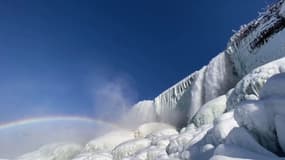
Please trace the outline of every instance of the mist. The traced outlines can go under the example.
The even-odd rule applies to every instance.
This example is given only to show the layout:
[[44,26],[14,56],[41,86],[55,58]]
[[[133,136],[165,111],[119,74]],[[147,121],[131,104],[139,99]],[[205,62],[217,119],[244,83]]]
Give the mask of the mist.
[[120,74],[115,76],[101,75],[97,75],[96,82],[92,90],[94,109],[94,113],[95,117],[106,121],[117,122],[121,117],[125,116],[130,109],[138,100],[138,93],[135,88],[135,83],[131,76],[124,74]]

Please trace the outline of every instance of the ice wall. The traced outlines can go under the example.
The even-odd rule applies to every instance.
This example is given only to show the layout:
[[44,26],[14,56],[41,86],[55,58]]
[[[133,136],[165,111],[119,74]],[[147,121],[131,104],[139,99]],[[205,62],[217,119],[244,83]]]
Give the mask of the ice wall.
[[198,71],[195,72],[173,86],[165,91],[154,99],[154,105],[157,116],[160,121],[167,122],[173,124],[177,126],[181,125],[186,122],[191,120],[201,106],[210,100],[226,93],[229,89],[233,87],[236,83],[238,79],[236,75],[230,57],[225,53],[223,52],[211,60],[209,64]]

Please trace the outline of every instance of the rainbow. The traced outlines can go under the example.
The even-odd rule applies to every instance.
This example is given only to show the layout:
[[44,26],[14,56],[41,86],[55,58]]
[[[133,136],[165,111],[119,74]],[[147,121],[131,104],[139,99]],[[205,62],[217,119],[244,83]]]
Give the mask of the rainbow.
[[25,125],[41,123],[50,122],[62,121],[79,122],[90,123],[103,125],[113,127],[111,128],[121,129],[121,127],[113,123],[101,120],[88,117],[74,116],[46,116],[44,117],[38,117],[23,119],[18,120],[10,122],[4,123],[0,123],[0,130]]

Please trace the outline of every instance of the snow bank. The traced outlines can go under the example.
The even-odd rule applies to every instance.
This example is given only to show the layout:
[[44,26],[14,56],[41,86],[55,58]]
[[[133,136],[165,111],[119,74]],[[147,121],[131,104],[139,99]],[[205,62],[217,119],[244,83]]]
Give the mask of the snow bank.
[[[285,85],[285,74],[279,74],[268,80],[268,81],[262,89],[261,92],[260,96],[263,98],[268,98],[276,96],[277,97],[281,97],[285,95],[285,89],[284,91]],[[284,66],[285,68],[285,62],[284,64],[283,62],[282,67]]]
[[78,155],[74,158],[71,160],[111,160],[113,159],[111,154],[107,153],[82,153]]
[[226,96],[228,97],[227,104],[227,110],[230,110],[237,107],[239,104],[246,100],[255,100],[259,99],[260,94],[260,90],[269,78],[273,76],[280,73],[285,72],[284,65],[285,67],[285,58],[281,58],[281,59],[276,60],[261,66],[255,69],[241,79],[233,89],[233,90],[229,91],[228,95]]
[[153,122],[151,123],[146,123],[142,125],[139,126],[135,131],[135,137],[144,137],[151,133],[164,129],[175,129],[174,127],[168,124],[164,123]]
[[135,153],[140,151],[150,146],[151,145],[151,141],[147,139],[137,139],[133,140],[127,141],[117,146],[112,152],[112,154],[115,160],[120,160],[129,156],[133,156]]
[[245,149],[232,145],[226,145],[222,144],[218,146],[214,153],[214,156],[210,159],[213,160],[249,160],[249,159],[256,160],[276,160],[279,158],[267,156],[261,155],[257,153],[249,151]]
[[221,115],[226,111],[226,106],[227,98],[224,94],[223,96],[218,97],[208,102],[202,106],[193,119],[193,123],[197,126],[195,127],[199,127],[205,124],[209,124],[213,122],[217,117]]
[[116,146],[124,142],[135,138],[134,135],[135,134],[131,131],[125,130],[117,130],[119,131],[114,131],[102,136],[97,138],[93,140],[88,143],[87,144],[84,149],[85,152],[109,152],[113,150]]
[[59,143],[57,144],[52,144],[46,145],[35,151],[30,153],[25,154],[15,159],[20,160],[61,160],[70,160],[80,152],[82,148],[80,145],[72,143]]

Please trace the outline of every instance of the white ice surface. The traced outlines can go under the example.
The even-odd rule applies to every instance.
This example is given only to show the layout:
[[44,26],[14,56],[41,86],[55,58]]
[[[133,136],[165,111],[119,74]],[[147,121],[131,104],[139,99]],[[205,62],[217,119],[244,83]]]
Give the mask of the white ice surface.
[[[270,77],[280,73],[285,72],[284,65],[285,67],[285,58],[281,58],[281,59],[276,60],[256,68],[249,73],[241,79],[231,91],[229,91],[228,95],[227,106],[227,110],[230,110],[234,108],[244,101],[247,100],[257,100],[260,96],[260,90]],[[273,89],[276,86],[272,86]]]
[[226,106],[227,98],[224,94],[223,96],[218,97],[208,102],[201,107],[193,119],[193,123],[198,127],[199,127],[205,124],[209,124],[213,122],[217,117],[221,115],[226,111]]
[[60,143],[58,144],[52,144],[46,145],[33,152],[25,154],[15,159],[18,160],[70,160],[80,152],[82,148],[80,145],[72,143]]
[[[232,145],[226,145],[222,144],[218,146],[214,153],[214,156],[210,159],[213,160],[223,160],[218,158],[225,158],[224,160],[234,160],[238,159],[249,160],[276,160],[279,158],[267,156],[261,155],[258,153],[252,152],[242,148]],[[223,157],[220,157],[221,156]]]
[[121,159],[125,158],[129,156],[133,156],[136,153],[150,146],[151,145],[151,141],[148,139],[137,139],[133,140],[127,141],[119,145],[115,148],[113,149],[112,154],[114,159],[117,160],[123,160]]
[[139,126],[135,131],[135,137],[144,137],[150,134],[151,133],[161,130],[166,129],[175,129],[174,127],[168,124],[164,123],[153,122],[151,123],[146,123]]
[[[279,74],[269,79],[267,83],[264,86],[261,91],[260,96],[260,97],[265,98],[272,97],[277,96],[275,97],[280,97],[285,95],[285,82],[284,84],[285,78],[285,74]],[[285,63],[284,63],[281,65],[285,67]]]
[[90,153],[81,153],[71,160],[112,160],[113,158],[111,154],[107,153],[92,153],[88,152]]
[[102,151],[108,152],[112,151],[117,145],[124,142],[135,138],[134,136],[134,132],[127,130],[117,130],[119,131],[114,131],[100,137],[96,138],[88,143],[87,144],[84,149],[85,152],[104,152]]

